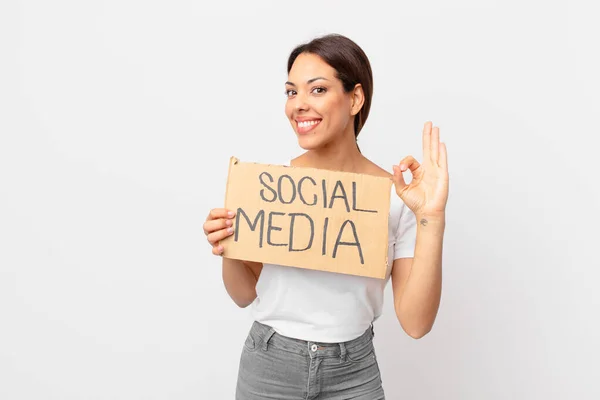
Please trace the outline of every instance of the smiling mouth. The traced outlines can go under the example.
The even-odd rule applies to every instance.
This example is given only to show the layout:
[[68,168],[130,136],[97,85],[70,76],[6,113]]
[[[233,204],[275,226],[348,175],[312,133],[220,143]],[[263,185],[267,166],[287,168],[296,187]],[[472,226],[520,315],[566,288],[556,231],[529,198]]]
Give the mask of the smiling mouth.
[[314,120],[300,121],[296,121],[297,123],[297,130],[299,134],[303,134],[308,132],[314,129],[321,121],[321,119],[316,119]]

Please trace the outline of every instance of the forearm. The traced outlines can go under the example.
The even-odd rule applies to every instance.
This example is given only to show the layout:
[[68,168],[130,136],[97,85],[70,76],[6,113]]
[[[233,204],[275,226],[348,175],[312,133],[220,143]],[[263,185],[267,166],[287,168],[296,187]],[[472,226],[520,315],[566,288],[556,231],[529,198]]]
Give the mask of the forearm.
[[398,318],[404,328],[414,337],[418,338],[423,336],[431,330],[435,321],[440,302],[442,285],[442,261],[443,239],[445,228],[445,215],[430,217],[417,215],[417,231],[414,257],[411,270],[405,286],[403,295],[395,306]]
[[251,304],[257,296],[255,287],[258,278],[249,266],[244,263],[244,261],[223,257],[222,264],[222,275],[224,284],[227,292],[234,302],[240,307],[244,308]]

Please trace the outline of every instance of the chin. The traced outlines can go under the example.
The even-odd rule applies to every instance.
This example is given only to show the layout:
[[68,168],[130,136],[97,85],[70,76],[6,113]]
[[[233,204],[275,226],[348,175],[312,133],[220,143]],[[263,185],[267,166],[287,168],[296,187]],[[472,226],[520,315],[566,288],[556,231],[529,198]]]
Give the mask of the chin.
[[319,148],[323,146],[323,142],[320,138],[313,136],[300,136],[302,135],[298,136],[298,143],[301,148],[305,150],[313,150]]

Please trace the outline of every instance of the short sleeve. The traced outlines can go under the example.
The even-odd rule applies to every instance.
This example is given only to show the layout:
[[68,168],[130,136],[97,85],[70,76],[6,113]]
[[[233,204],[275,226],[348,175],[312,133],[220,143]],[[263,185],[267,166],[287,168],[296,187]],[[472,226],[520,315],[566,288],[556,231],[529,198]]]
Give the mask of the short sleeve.
[[412,210],[403,203],[400,215],[399,222],[396,232],[396,240],[394,246],[394,259],[414,257],[414,253],[416,241],[416,233],[417,225],[416,217]]

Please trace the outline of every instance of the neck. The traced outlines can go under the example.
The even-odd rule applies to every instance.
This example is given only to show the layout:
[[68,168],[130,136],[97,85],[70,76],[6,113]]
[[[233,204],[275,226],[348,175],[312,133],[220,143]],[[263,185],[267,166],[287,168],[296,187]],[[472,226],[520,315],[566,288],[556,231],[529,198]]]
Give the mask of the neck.
[[337,141],[329,143],[324,146],[317,149],[310,150],[305,154],[306,160],[312,167],[323,169],[347,172],[359,172],[359,167],[364,161],[364,157],[359,151],[353,131],[352,130]]

